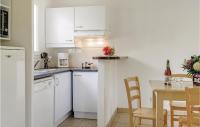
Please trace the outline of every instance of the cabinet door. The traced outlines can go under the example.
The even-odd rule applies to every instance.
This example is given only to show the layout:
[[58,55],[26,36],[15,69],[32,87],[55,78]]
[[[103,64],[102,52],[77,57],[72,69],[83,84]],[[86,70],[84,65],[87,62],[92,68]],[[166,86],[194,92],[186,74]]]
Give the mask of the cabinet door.
[[74,111],[79,112],[83,112],[92,113],[90,112],[96,113],[97,111],[97,91],[98,77],[98,73],[96,72],[74,72],[73,75],[73,107]]
[[71,73],[69,72],[65,72],[67,73],[63,73],[55,75],[55,122],[56,122],[61,119],[68,113],[72,110],[72,95],[70,94],[72,94],[71,90],[72,92],[71,83]]
[[32,127],[53,127],[54,125],[54,92],[53,81],[52,79],[48,80],[47,78],[46,82],[44,78],[44,81],[39,82],[35,83],[33,87],[32,104]]
[[74,8],[48,8],[46,11],[46,46],[49,47],[73,47],[74,45]]
[[76,7],[75,10],[75,30],[105,30],[105,7],[103,6],[88,6],[86,7]]
[[1,92],[0,90],[1,98],[0,106],[1,108],[1,122],[0,126],[3,127],[25,127],[25,58],[24,51],[22,50],[4,50],[0,49],[0,58],[1,68],[0,75],[1,79],[0,82]]

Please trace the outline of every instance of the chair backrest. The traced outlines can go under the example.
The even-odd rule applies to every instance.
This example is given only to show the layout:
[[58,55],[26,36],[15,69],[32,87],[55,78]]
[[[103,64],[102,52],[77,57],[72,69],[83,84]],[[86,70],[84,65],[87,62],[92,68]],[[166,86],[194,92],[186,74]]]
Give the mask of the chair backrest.
[[187,121],[188,127],[192,127],[193,124],[200,125],[200,87],[198,88],[185,88],[186,94],[186,98],[187,112],[188,116],[187,117]]
[[137,101],[137,104],[138,108],[141,108],[141,94],[140,89],[139,78],[137,77],[132,77],[124,79],[124,81],[126,88],[127,96],[128,100],[129,112],[133,113],[131,112],[133,112],[133,108],[132,103],[133,101]]

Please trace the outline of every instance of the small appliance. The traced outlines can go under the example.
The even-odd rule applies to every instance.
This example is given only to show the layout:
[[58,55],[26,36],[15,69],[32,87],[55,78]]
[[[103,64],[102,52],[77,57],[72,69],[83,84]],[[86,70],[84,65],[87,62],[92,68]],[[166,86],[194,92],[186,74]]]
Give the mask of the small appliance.
[[69,54],[67,53],[59,53],[57,54],[58,58],[58,67],[69,67]]
[[9,13],[9,7],[5,6],[0,4],[0,24],[1,22],[0,27],[0,39],[9,39],[9,21],[10,23],[9,19],[10,21],[9,16],[10,18]]

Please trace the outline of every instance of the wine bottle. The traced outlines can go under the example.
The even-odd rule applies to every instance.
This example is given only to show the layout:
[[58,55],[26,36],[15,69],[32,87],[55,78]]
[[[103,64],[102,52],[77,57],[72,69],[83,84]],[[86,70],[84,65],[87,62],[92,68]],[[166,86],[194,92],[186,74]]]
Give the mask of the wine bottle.
[[164,72],[165,78],[165,85],[170,85],[171,77],[172,73],[171,72],[170,66],[170,62],[171,61],[167,60],[165,74]]

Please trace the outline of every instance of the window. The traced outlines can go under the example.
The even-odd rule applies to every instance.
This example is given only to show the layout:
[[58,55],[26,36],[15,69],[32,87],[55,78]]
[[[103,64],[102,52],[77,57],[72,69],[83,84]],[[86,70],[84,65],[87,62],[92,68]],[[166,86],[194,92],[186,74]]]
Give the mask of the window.
[[34,52],[40,51],[39,50],[38,35],[38,0],[34,0],[33,11],[33,32],[34,36],[33,34],[34,46]]

